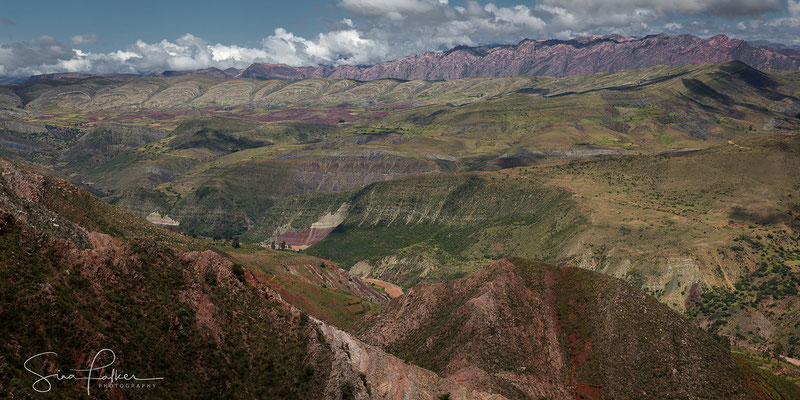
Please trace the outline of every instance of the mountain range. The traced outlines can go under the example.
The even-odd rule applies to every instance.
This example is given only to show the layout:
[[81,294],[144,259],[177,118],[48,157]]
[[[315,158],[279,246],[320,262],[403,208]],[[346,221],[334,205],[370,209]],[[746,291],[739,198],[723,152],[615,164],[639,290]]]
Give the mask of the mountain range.
[[[244,69],[229,68],[224,71],[213,67],[194,71],[168,71],[150,74],[154,76],[174,76],[197,75],[214,77],[295,80],[314,78],[341,78],[365,81],[380,79],[424,80],[458,79],[472,77],[549,76],[565,76],[606,72],[660,65],[675,66],[707,62],[740,61],[760,70],[798,70],[800,66],[800,51],[780,44],[755,42],[751,43],[720,34],[706,39],[687,34],[674,36],[663,34],[635,37],[614,34],[582,36],[569,40],[524,40],[515,45],[471,46],[458,46],[443,52],[428,52],[404,57],[370,66],[306,66],[294,67],[283,64],[255,63]],[[35,79],[87,77],[91,74],[67,73],[40,75]]]
[[754,47],[742,40],[729,38],[723,34],[704,39],[689,35],[671,36],[663,34],[654,36],[636,37],[617,35],[595,36],[584,36],[569,40],[524,40],[516,45],[470,47],[459,46],[444,52],[429,52],[410,56],[366,67],[347,66],[311,68],[307,67],[293,68],[281,65],[255,63],[240,73],[242,77],[261,79],[304,79],[314,77],[345,78],[364,81],[389,78],[409,80],[418,79],[434,80],[443,79],[455,79],[482,76],[498,77],[515,76],[565,76],[606,72],[663,65],[674,66],[697,63],[729,61],[741,61],[755,68],[766,70],[797,70],[800,66],[800,52],[790,49],[778,49],[770,47]]

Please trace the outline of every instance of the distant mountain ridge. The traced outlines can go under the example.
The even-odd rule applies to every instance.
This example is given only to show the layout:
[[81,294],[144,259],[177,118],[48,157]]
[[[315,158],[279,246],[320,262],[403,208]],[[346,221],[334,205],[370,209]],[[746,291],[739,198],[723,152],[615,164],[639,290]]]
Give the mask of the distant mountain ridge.
[[430,80],[463,78],[481,76],[501,77],[510,76],[567,76],[664,65],[675,66],[707,62],[742,61],[755,68],[765,70],[797,70],[800,66],[800,52],[792,49],[778,49],[766,46],[755,47],[742,40],[729,38],[723,34],[704,39],[690,35],[672,36],[662,34],[642,37],[632,37],[619,35],[583,36],[570,40],[524,40],[516,45],[481,47],[460,46],[444,52],[428,52],[402,58],[367,67],[348,66],[307,68],[292,68],[293,74],[289,74],[286,66],[270,64],[253,64],[241,73],[241,77],[261,79],[302,79],[316,77],[346,78],[363,81],[390,78],[409,80],[422,79]]
[[[191,71],[169,71],[149,74],[153,76],[172,76],[193,75],[234,78],[297,80],[312,78],[344,78],[365,81],[381,79],[426,80],[455,79],[480,76],[495,77],[520,76],[567,76],[664,65],[673,66],[711,62],[740,61],[760,70],[800,70],[800,50],[782,45],[756,41],[751,43],[720,34],[706,39],[691,35],[668,35],[663,34],[635,37],[620,35],[587,35],[568,40],[523,40],[516,45],[458,46],[443,52],[425,52],[369,66],[308,66],[294,67],[284,64],[255,63],[242,70],[230,68],[223,71],[214,67]],[[49,79],[72,78],[89,74],[67,73],[39,75],[32,79]]]

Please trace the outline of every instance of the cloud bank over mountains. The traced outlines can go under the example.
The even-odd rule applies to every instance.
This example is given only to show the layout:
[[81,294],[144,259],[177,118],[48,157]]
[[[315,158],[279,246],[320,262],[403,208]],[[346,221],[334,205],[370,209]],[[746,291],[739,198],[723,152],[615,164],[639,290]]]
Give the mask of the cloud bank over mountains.
[[147,43],[139,40],[122,49],[106,53],[94,53],[81,50],[80,46],[96,42],[101,39],[90,33],[72,36],[68,45],[48,36],[32,40],[0,44],[0,76],[22,77],[37,74],[61,72],[122,73],[141,73],[208,68],[243,68],[255,62],[284,63],[292,66],[313,65],[357,65],[372,64],[422,51],[441,50],[464,44],[511,43],[524,38],[569,38],[583,34],[604,34],[613,33],[639,35],[662,32],[695,34],[702,36],[723,33],[747,39],[782,41],[790,45],[800,31],[800,0],[671,0],[540,0],[530,5],[502,6],[470,0],[454,5],[447,0],[343,0],[337,5],[350,15],[314,37],[300,37],[280,27],[253,47],[213,43],[188,33],[176,39]]

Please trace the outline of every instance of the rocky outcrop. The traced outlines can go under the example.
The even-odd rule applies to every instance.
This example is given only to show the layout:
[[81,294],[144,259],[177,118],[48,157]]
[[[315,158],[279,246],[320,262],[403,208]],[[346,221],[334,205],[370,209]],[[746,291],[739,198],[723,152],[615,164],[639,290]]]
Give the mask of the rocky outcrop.
[[[255,63],[242,70],[231,68],[224,71],[214,68],[186,71],[168,71],[150,74],[157,77],[202,76],[218,78],[243,78],[297,81],[312,78],[344,78],[362,81],[382,79],[425,80],[453,79],[482,76],[493,77],[528,76],[567,76],[663,65],[675,66],[689,64],[729,61],[741,61],[755,68],[765,70],[798,70],[800,66],[800,50],[751,44],[745,41],[720,34],[706,39],[687,34],[671,36],[663,34],[635,37],[620,35],[587,35],[568,40],[524,40],[515,45],[480,46],[459,46],[443,52],[425,52],[369,66],[306,66],[294,67],[284,64]],[[74,73],[35,75],[31,80],[75,80],[89,78],[97,75]],[[135,77],[129,74],[111,74],[107,77]]]
[[154,211],[146,217],[146,220],[154,224],[163,226],[168,227],[176,227],[180,225],[180,222],[175,220],[171,218],[167,215],[161,216],[158,212]]
[[356,399],[439,399],[441,395],[449,394],[450,399],[500,400],[506,398],[500,395],[473,390],[453,379],[441,377],[429,370],[409,364],[377,347],[364,343],[351,335],[330,325],[317,321],[327,343],[334,352],[334,367],[332,371],[332,379],[326,390],[326,397],[330,399],[338,399],[343,387],[352,387]]
[[303,250],[325,238],[331,232],[344,221],[347,216],[350,207],[349,203],[343,203],[336,212],[326,214],[312,224],[309,229],[299,232],[292,230],[291,226],[285,226],[278,229],[271,238],[266,241],[265,245],[286,243],[291,249],[298,250]]

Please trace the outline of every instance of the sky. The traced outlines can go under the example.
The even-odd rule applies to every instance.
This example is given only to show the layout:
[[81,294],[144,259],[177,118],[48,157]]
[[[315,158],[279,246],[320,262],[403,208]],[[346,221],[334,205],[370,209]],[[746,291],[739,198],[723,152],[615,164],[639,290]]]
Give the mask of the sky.
[[369,0],[215,1],[151,0],[78,1],[4,0],[0,12],[0,77],[20,77],[53,72],[141,73],[208,68],[244,68],[254,62],[283,63],[294,66],[309,65],[367,65],[425,51],[441,51],[460,45],[516,43],[523,39],[567,39],[586,34],[621,34],[635,36],[660,33],[675,34],[687,33],[707,37],[720,33],[747,40],[762,40],[800,46],[800,0],[474,0]]

